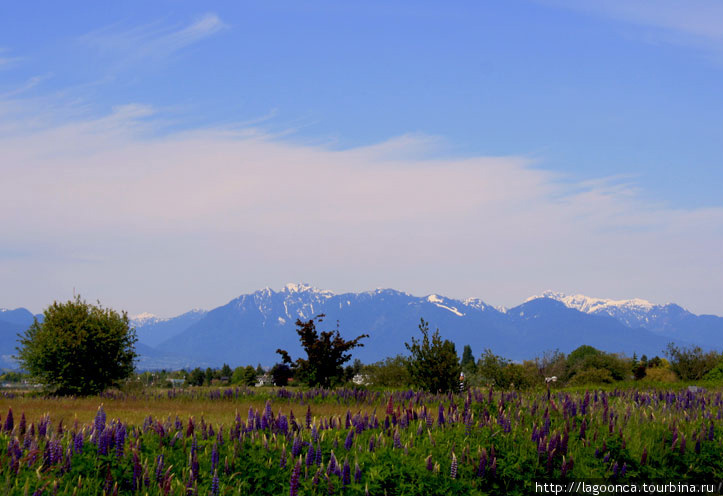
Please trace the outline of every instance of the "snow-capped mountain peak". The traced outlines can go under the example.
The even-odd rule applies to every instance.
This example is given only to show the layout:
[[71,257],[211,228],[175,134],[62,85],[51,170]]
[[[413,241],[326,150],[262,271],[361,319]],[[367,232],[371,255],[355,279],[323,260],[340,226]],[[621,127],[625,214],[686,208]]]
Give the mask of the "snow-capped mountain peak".
[[328,290],[324,290],[316,288],[307,283],[287,283],[282,289],[281,293],[287,293],[291,294],[300,293],[314,293],[322,295],[329,297],[334,295],[333,291]]
[[604,312],[608,313],[613,310],[642,311],[647,312],[658,306],[646,300],[637,298],[624,300],[618,300],[590,297],[579,294],[569,295],[559,292],[548,290],[539,295],[529,298],[525,301],[529,301],[540,298],[549,298],[560,302],[569,308],[573,308],[582,312],[591,314]]
[[159,317],[153,314],[146,312],[144,312],[131,317],[131,321],[139,325],[145,325],[153,322],[157,322],[163,320]]

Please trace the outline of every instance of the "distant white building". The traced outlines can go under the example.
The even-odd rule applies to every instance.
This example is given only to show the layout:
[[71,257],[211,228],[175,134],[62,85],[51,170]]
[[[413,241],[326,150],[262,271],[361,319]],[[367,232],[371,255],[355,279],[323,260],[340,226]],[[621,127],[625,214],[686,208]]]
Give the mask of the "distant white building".
[[357,385],[368,385],[369,383],[368,376],[365,374],[357,374],[352,377],[352,382]]
[[265,373],[257,378],[257,382],[255,386],[258,387],[269,386],[273,386],[273,381],[271,376],[269,373]]

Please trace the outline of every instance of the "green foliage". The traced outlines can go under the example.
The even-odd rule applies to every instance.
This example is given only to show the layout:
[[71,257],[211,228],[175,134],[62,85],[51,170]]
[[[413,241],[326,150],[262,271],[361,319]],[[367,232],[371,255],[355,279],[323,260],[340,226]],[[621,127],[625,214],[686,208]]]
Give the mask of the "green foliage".
[[288,381],[292,376],[292,372],[289,366],[285,364],[281,363],[282,364],[277,363],[272,367],[271,372],[272,380],[274,385],[283,387],[288,385]]
[[368,382],[372,385],[379,387],[397,388],[408,387],[412,385],[412,379],[409,370],[409,361],[408,357],[401,355],[397,355],[394,357],[389,357],[384,360],[365,366],[362,373],[367,376]]
[[609,384],[615,381],[610,371],[606,369],[587,368],[578,372],[569,380],[567,384],[573,386],[603,384]]
[[723,382],[723,362],[719,362],[718,364],[704,376],[704,379],[707,380],[719,382]]
[[710,351],[706,353],[698,346],[686,348],[677,346],[673,343],[669,343],[666,350],[666,354],[669,358],[671,368],[678,376],[681,380],[697,380],[701,379],[721,362],[722,357],[720,353],[714,351]]
[[[601,351],[591,346],[583,345],[572,352],[568,355],[566,364],[565,381],[570,382],[577,374],[583,374],[582,377],[586,377],[595,378],[596,383],[609,375],[613,380],[618,381],[628,379],[631,374],[631,361],[619,355]],[[576,379],[574,384],[583,384],[582,379]],[[597,373],[587,372],[591,370],[594,371],[601,371]],[[604,369],[607,373],[602,372]]]
[[470,345],[465,345],[463,349],[462,359],[460,365],[462,370],[465,374],[470,375],[476,373],[477,369],[475,360]]
[[428,323],[422,319],[419,328],[423,336],[421,342],[412,336],[412,344],[404,343],[411,354],[407,367],[411,378],[414,385],[427,391],[438,392],[456,391],[459,387],[459,377],[461,371],[454,343],[448,340],[442,341],[437,328],[430,342]]
[[233,372],[231,368],[228,364],[224,363],[220,371],[219,375],[226,378],[230,380],[231,376],[232,376]]
[[512,363],[503,357],[496,355],[489,349],[485,349],[477,365],[477,378],[480,385],[493,385],[499,387],[505,388],[510,384],[510,379],[504,370]]
[[78,297],[63,304],[55,302],[44,311],[44,318],[42,324],[36,319],[29,329],[19,336],[18,359],[22,367],[51,392],[62,395],[85,395],[99,393],[127,378],[133,373],[136,354],[134,348],[137,339],[134,329],[130,327],[127,312],[120,314],[113,310],[89,304]]
[[205,375],[204,371],[197,367],[191,371],[189,375],[186,379],[186,384],[194,386],[201,386],[204,384],[206,375]]
[[369,335],[363,334],[350,341],[344,340],[341,336],[339,330],[317,332],[315,320],[320,323],[326,317],[322,314],[305,322],[298,319],[296,324],[302,347],[307,355],[306,359],[298,358],[294,363],[286,350],[277,349],[276,352],[280,354],[284,363],[291,365],[294,375],[303,382],[311,386],[329,387],[342,381],[344,376],[343,364],[350,360],[351,354],[347,352],[354,348],[364,346],[359,341]]

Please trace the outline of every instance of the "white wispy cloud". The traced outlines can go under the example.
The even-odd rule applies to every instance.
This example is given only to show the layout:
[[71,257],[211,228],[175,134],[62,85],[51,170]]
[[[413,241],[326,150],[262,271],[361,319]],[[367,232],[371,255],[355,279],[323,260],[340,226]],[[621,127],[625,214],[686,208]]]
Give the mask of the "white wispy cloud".
[[[659,30],[658,35],[652,39],[656,41],[695,46],[699,48],[716,52],[719,56],[723,51],[723,2],[716,0],[591,0],[584,1],[568,0],[538,0],[543,3],[586,12],[596,15],[601,15],[621,21]],[[647,39],[651,39],[651,33],[646,33]]]
[[6,69],[10,68],[23,59],[23,58],[9,55],[10,51],[9,49],[4,47],[0,47],[0,70]]
[[183,49],[201,41],[224,30],[227,26],[215,13],[207,13],[190,24],[183,26],[170,26],[159,23],[154,23],[136,27],[128,28],[118,25],[109,26],[90,32],[80,38],[81,43],[96,51],[101,55],[113,60],[115,69],[126,67],[130,64],[143,61],[156,63],[169,57]]
[[52,301],[76,286],[86,296],[135,311],[149,310],[170,314],[200,305],[212,307],[246,290],[304,280],[335,290],[358,290],[387,286],[419,293],[437,292],[454,296],[481,296],[495,303],[512,304],[546,288],[618,297],[642,297],[654,301],[676,301],[698,311],[723,313],[723,208],[683,209],[645,202],[629,179],[613,178],[573,184],[524,157],[439,158],[433,151],[440,140],[414,134],[371,146],[345,150],[294,143],[250,129],[204,129],[162,136],[148,131],[154,108],[129,104],[106,116],[24,128],[11,135],[0,135],[0,228],[3,234],[0,246],[0,300],[6,306]]

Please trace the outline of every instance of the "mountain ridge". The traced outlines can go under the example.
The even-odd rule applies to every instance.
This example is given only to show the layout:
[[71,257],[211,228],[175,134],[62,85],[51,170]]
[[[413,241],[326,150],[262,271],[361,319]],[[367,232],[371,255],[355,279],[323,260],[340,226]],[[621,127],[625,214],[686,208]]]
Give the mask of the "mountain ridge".
[[[418,334],[417,326],[422,318],[459,347],[469,343],[477,355],[487,347],[497,354],[516,360],[531,358],[554,348],[567,353],[583,343],[608,351],[660,355],[669,340],[683,345],[698,344],[705,348],[718,348],[723,336],[723,318],[715,316],[697,316],[675,304],[657,305],[642,299],[614,300],[546,291],[512,308],[495,307],[478,298],[454,299],[435,293],[419,296],[389,288],[382,288],[356,293],[336,293],[303,283],[288,283],[277,292],[269,287],[243,294],[212,310],[192,310],[176,317],[162,318],[146,313],[134,316],[132,322],[137,331],[143,368],[205,365],[273,363],[280,360],[273,350],[284,347],[295,357],[301,352],[296,333],[295,320],[308,320],[321,313],[326,314],[326,321],[319,326],[324,331],[338,321],[343,336],[348,339],[364,333],[371,334],[364,347],[355,350],[354,357],[369,363],[405,351],[404,344]],[[0,354],[5,348],[2,342],[7,336],[0,332]],[[31,313],[22,313],[26,323]],[[0,331],[4,328],[0,312]]]

